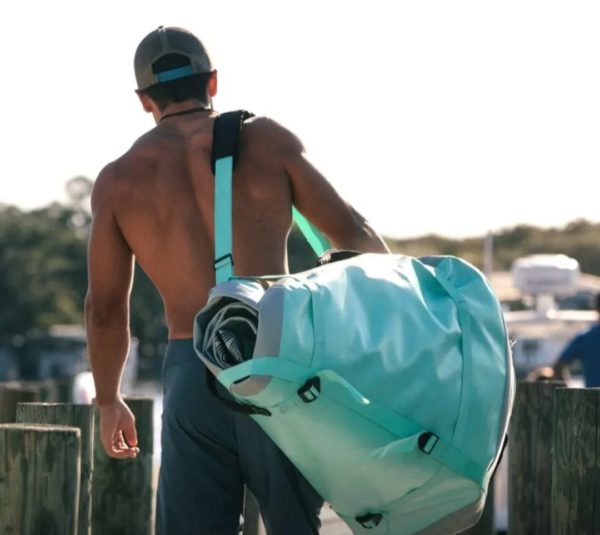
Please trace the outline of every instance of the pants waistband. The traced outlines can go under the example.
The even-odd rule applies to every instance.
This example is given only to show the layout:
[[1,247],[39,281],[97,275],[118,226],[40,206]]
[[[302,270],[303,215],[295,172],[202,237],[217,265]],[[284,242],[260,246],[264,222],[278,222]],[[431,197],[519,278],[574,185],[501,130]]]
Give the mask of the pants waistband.
[[193,338],[187,339],[174,339],[168,340],[168,342],[163,363],[163,369],[175,365],[186,362],[198,360],[198,357],[193,346]]

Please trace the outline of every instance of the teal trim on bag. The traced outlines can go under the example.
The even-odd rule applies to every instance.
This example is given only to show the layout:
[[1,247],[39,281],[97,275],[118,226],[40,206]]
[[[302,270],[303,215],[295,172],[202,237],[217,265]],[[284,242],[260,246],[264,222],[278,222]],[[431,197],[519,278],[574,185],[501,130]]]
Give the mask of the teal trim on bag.
[[357,403],[361,405],[368,405],[372,403],[357,390],[347,381],[338,374],[332,370],[321,370],[316,374],[322,379],[326,379],[333,383],[337,383],[344,387],[346,391],[350,394],[353,400]]
[[[418,446],[419,437],[428,431],[411,420],[382,405],[370,401],[338,374],[332,370],[324,370],[316,371],[288,360],[274,357],[257,357],[220,372],[217,378],[228,390],[235,382],[250,376],[258,375],[269,376],[300,385],[304,383],[310,378],[317,376],[323,381],[341,385],[349,396],[341,396],[334,390],[328,390],[325,395],[363,416],[399,438],[395,446],[403,451],[414,451]],[[424,454],[429,455],[442,464],[480,485],[488,480],[487,468],[471,460],[449,442],[433,434],[424,446]],[[286,412],[290,408],[286,406]],[[408,433],[411,435],[402,437]]]
[[399,439],[388,444],[371,452],[368,457],[370,459],[384,459],[388,457],[392,451],[394,453],[410,453],[414,451],[418,448],[418,444],[421,433],[415,433],[415,434]]
[[372,420],[385,429],[396,435],[401,428],[405,433],[408,428],[411,432],[424,431],[421,426],[397,413],[378,404],[374,404],[337,373],[332,370],[314,370],[291,361],[273,357],[257,357],[249,360],[220,372],[217,378],[222,385],[229,390],[234,383],[249,376],[262,375],[276,378],[301,385],[311,378],[317,376],[323,381],[327,381],[341,385],[344,389],[352,403],[331,391],[326,395]]
[[314,375],[316,371],[288,360],[284,360],[274,357],[260,357],[250,359],[242,363],[222,371],[218,374],[217,378],[222,385],[229,390],[233,383],[250,376],[255,375],[263,375],[276,377],[294,383],[303,384],[306,380]]
[[317,257],[319,257],[324,254],[327,250],[331,248],[328,239],[315,227],[294,207],[292,207],[293,218],[296,224],[301,231],[315,253]]
[[216,283],[227,281],[233,275],[232,236],[232,190],[233,156],[217,159],[215,166],[215,197],[214,220],[215,242],[215,259]]

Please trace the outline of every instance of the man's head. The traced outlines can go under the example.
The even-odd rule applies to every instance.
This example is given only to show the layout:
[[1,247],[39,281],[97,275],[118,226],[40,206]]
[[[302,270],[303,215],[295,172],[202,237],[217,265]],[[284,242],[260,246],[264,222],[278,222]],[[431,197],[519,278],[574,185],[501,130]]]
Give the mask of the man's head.
[[216,92],[216,73],[206,49],[199,39],[189,32],[181,28],[161,26],[146,36],[137,47],[134,60],[134,67],[137,84],[137,92],[146,111],[150,111],[147,96],[163,111],[169,104],[192,99],[207,105]]

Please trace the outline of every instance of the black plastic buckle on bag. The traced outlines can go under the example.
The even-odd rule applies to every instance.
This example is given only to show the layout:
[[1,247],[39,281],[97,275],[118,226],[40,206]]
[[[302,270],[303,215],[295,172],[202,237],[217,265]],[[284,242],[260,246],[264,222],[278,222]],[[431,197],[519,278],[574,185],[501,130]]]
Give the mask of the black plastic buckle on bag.
[[383,515],[380,513],[369,513],[359,516],[354,519],[366,529],[372,529],[378,526],[383,518]]
[[321,382],[319,377],[315,376],[307,380],[303,386],[299,388],[297,392],[302,401],[306,403],[310,403],[314,401],[319,397],[321,389]]
[[433,451],[439,440],[438,436],[431,432],[424,432],[419,436],[418,441],[418,446],[420,450],[424,453],[428,455]]
[[223,267],[227,262],[226,263],[227,259],[232,266],[234,265],[234,261],[233,257],[231,253],[228,253],[216,259],[213,263],[213,270],[216,271],[221,267]]

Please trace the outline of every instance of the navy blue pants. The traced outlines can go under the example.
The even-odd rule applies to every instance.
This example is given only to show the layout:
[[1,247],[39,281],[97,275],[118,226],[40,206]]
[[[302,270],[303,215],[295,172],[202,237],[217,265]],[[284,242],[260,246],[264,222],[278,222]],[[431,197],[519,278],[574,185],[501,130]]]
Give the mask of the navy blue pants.
[[164,392],[161,441],[162,453],[158,489],[156,519],[156,535],[233,535],[237,533],[242,506],[244,484],[248,487],[257,498],[268,535],[296,535],[317,534],[320,523],[318,516],[323,501],[271,440],[249,416],[234,413],[216,400],[206,387],[205,374],[209,373],[194,351],[191,339],[169,341],[163,367]]

